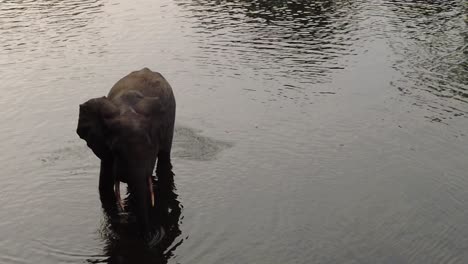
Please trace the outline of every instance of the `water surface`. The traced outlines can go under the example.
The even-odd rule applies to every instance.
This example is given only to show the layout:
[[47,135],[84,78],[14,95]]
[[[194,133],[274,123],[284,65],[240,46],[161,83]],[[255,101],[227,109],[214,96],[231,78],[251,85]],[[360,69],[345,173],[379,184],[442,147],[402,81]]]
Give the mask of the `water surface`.
[[[463,1],[376,0],[336,1],[191,0],[131,1],[86,0],[78,1],[0,1],[0,122],[2,183],[0,194],[0,263],[429,263],[467,263],[468,241],[467,115],[468,111],[468,8]],[[171,228],[159,248],[148,251],[138,246],[125,228],[111,229],[100,204],[97,189],[99,162],[75,132],[78,116],[78,105],[90,98],[105,95],[114,83],[129,72],[145,67],[161,72],[173,86],[178,105],[173,158],[176,188],[172,214],[165,219]]]

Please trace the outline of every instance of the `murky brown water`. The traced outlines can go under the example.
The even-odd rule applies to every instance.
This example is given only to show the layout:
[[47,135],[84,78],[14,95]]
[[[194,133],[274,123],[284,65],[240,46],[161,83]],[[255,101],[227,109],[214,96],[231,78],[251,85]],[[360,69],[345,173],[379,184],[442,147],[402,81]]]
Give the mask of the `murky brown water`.
[[[0,263],[368,263],[468,263],[468,258],[468,131],[468,7],[465,1],[436,0],[276,1],[143,0],[17,1],[0,0],[0,129],[2,181],[0,192]],[[178,104],[173,160],[177,196],[174,213],[166,221],[171,227],[161,247],[149,252],[127,237],[128,229],[110,229],[101,209],[97,188],[99,164],[97,159],[75,133],[79,104],[90,98],[104,95],[117,80],[129,72],[145,67],[162,72],[173,86]]]

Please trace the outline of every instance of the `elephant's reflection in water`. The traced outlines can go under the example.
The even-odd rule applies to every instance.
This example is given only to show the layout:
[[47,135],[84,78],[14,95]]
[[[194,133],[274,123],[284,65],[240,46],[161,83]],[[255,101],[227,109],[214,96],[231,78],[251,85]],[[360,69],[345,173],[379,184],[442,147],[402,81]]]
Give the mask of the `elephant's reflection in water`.
[[[87,260],[92,263],[109,263],[113,264],[134,263],[167,263],[172,256],[174,251],[184,240],[174,241],[181,235],[181,231],[179,227],[182,205],[177,199],[178,196],[174,189],[173,178],[174,174],[170,168],[163,177],[170,180],[171,190],[158,190],[158,183],[153,179],[153,186],[156,196],[156,204],[151,212],[152,226],[153,230],[160,230],[157,242],[155,246],[148,248],[138,236],[138,229],[133,212],[132,199],[131,194],[125,200],[125,214],[120,214],[115,203],[101,199],[104,212],[106,216],[106,220],[100,232],[105,239],[104,255],[108,258],[95,261]],[[156,173],[161,176],[161,171]]]

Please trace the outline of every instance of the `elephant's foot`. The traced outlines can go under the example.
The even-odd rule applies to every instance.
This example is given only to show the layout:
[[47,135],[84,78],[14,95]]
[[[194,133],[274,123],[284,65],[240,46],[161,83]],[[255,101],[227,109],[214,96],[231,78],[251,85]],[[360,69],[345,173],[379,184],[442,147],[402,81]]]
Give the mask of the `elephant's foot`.
[[123,212],[124,210],[124,208],[120,193],[120,181],[118,180],[117,179],[114,183],[114,192],[117,205],[120,212]]

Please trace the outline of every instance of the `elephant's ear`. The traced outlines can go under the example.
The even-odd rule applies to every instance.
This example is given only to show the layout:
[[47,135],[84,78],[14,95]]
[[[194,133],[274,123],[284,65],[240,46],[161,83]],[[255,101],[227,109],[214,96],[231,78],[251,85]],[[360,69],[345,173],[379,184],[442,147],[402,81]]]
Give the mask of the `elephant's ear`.
[[79,117],[77,129],[77,134],[88,143],[87,144],[92,150],[101,160],[111,155],[110,150],[106,144],[106,137],[109,131],[105,124],[104,119],[109,119],[117,116],[119,112],[116,106],[109,100],[105,97],[91,99],[80,105],[79,113]]
[[165,112],[166,111],[166,107],[163,102],[159,97],[145,97],[139,101],[135,106],[135,110],[138,112],[143,114],[147,116],[152,116],[160,114]]

